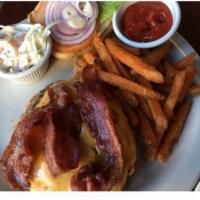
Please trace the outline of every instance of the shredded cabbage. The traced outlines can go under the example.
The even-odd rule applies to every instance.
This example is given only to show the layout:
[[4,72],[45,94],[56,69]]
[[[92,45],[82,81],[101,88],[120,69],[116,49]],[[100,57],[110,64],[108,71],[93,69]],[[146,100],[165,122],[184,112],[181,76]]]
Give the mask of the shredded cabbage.
[[[50,28],[52,25],[45,27],[40,24],[33,24],[35,25],[30,25],[29,24],[30,28],[28,31],[23,29],[18,26],[4,26],[0,25],[1,30],[0,31],[0,69],[1,69],[8,72],[17,72],[25,70],[38,63],[40,59],[44,56],[46,50],[47,44],[48,39],[50,34]],[[20,41],[20,37],[23,38],[21,42],[18,41]]]

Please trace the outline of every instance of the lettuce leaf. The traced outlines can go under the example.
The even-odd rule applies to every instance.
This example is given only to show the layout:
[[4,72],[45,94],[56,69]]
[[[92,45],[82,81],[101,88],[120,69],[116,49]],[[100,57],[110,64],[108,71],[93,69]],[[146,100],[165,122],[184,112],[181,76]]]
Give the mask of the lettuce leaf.
[[111,20],[113,13],[119,8],[122,3],[122,1],[105,1],[103,2],[98,2],[99,10],[99,14],[100,24],[101,24],[107,21],[107,20]]

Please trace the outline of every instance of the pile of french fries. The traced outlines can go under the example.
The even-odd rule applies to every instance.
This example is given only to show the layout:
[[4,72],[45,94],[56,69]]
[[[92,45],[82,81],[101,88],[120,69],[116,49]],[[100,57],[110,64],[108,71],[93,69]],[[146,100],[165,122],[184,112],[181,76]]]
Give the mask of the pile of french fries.
[[191,106],[191,102],[188,98],[188,96],[200,95],[200,86],[193,83],[197,72],[193,64],[195,57],[194,52],[175,63],[170,62],[169,57],[169,53],[173,45],[169,42],[153,49],[139,49],[127,46],[114,37],[101,39],[96,33],[93,43],[94,48],[86,52],[78,59],[76,64],[81,68],[91,65],[95,70],[97,79],[114,87],[114,95],[121,103],[131,126],[135,132],[140,133],[140,137],[143,145],[143,150],[145,158],[149,161],[153,161],[157,159],[163,162],[168,159],[173,146],[180,136],[186,119]]

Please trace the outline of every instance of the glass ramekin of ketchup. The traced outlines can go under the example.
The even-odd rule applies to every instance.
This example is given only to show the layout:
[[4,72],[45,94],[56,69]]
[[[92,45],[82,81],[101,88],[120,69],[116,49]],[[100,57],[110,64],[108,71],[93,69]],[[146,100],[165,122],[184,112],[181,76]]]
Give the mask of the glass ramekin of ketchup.
[[113,15],[112,21],[113,25],[113,29],[118,38],[123,42],[130,46],[133,46],[139,48],[151,48],[162,44],[171,38],[177,30],[180,23],[181,17],[181,13],[180,8],[178,3],[174,0],[166,1],[142,1],[124,2],[117,12],[116,11]]

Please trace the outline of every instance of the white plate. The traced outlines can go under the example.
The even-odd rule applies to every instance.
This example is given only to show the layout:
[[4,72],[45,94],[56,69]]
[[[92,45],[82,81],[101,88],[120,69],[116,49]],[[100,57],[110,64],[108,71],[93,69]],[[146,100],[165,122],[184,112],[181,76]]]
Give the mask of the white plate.
[[[200,176],[200,159],[199,155],[200,139],[200,97],[196,97],[193,101],[193,104],[181,137],[178,143],[175,147],[171,156],[167,163],[161,165],[159,162],[151,163],[145,163],[138,155],[138,160],[136,166],[135,173],[129,180],[126,190],[192,190]],[[14,84],[10,82],[0,79],[0,151],[0,155],[2,154],[4,149],[8,143],[12,132],[12,128],[18,120],[20,115],[24,110],[25,107],[32,95],[43,89],[47,85],[57,80],[69,79],[72,74],[72,64],[68,62],[53,60],[50,69],[42,80],[34,84],[23,86]],[[177,33],[173,38],[174,48],[171,53],[172,59],[175,61],[190,53],[194,50],[184,38]],[[3,179],[2,175],[0,175],[0,190],[11,190]],[[199,57],[196,61],[196,66],[200,66],[200,60]]]

